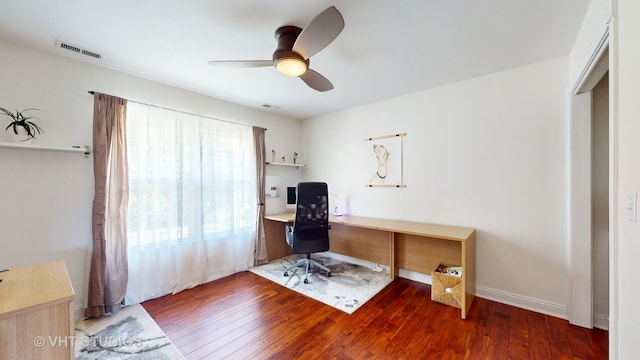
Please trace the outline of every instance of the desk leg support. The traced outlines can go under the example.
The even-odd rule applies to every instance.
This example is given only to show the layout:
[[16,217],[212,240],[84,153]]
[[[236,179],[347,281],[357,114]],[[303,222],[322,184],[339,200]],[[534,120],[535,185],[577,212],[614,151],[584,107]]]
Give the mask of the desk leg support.
[[475,229],[462,245],[463,277],[462,284],[465,292],[462,304],[461,315],[464,320],[470,309],[472,303],[475,297],[476,287],[476,276],[475,271],[476,267],[475,260],[476,256],[475,233]]
[[396,241],[395,232],[389,232],[389,264],[390,278],[393,279],[397,278],[398,274],[398,271],[396,261]]

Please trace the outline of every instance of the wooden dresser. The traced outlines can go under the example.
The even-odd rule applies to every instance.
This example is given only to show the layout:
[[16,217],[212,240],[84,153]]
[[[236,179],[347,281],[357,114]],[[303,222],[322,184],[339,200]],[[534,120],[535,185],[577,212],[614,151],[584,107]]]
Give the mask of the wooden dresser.
[[74,325],[73,310],[74,293],[64,261],[62,261],[14,269],[0,273],[0,340],[0,359],[74,359],[74,348],[73,329]]

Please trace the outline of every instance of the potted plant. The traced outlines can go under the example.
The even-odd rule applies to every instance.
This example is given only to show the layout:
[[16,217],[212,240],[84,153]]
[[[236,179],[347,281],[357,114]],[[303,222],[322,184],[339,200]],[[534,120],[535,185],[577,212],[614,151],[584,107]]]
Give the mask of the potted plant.
[[31,110],[38,110],[38,109],[31,108],[20,111],[16,110],[15,114],[4,108],[0,107],[0,115],[5,114],[3,115],[9,116],[12,120],[5,129],[6,130],[12,129],[9,132],[15,142],[25,142],[29,143],[35,137],[36,133],[40,134],[44,131],[38,125],[31,121],[31,119],[37,119],[37,117],[23,115],[25,112]]

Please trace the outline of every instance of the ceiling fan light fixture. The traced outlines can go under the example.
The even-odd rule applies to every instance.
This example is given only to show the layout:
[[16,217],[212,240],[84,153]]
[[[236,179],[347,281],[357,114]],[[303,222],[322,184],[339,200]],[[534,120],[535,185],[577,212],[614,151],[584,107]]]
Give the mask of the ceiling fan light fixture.
[[299,76],[303,74],[307,71],[307,64],[305,61],[298,58],[290,57],[292,58],[286,57],[288,58],[282,58],[277,61],[276,66],[277,70],[286,75],[293,76]]

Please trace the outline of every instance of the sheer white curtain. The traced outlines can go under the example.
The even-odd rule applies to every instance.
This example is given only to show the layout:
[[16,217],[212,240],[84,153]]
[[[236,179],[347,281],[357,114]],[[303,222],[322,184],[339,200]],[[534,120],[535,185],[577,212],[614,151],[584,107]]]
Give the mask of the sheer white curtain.
[[129,278],[125,300],[125,304],[133,304],[170,293],[174,293],[249,268],[253,263],[252,235],[255,225],[255,160],[252,131],[250,127],[132,102],[129,102],[127,113],[127,129],[130,194],[128,220],[128,248]]

